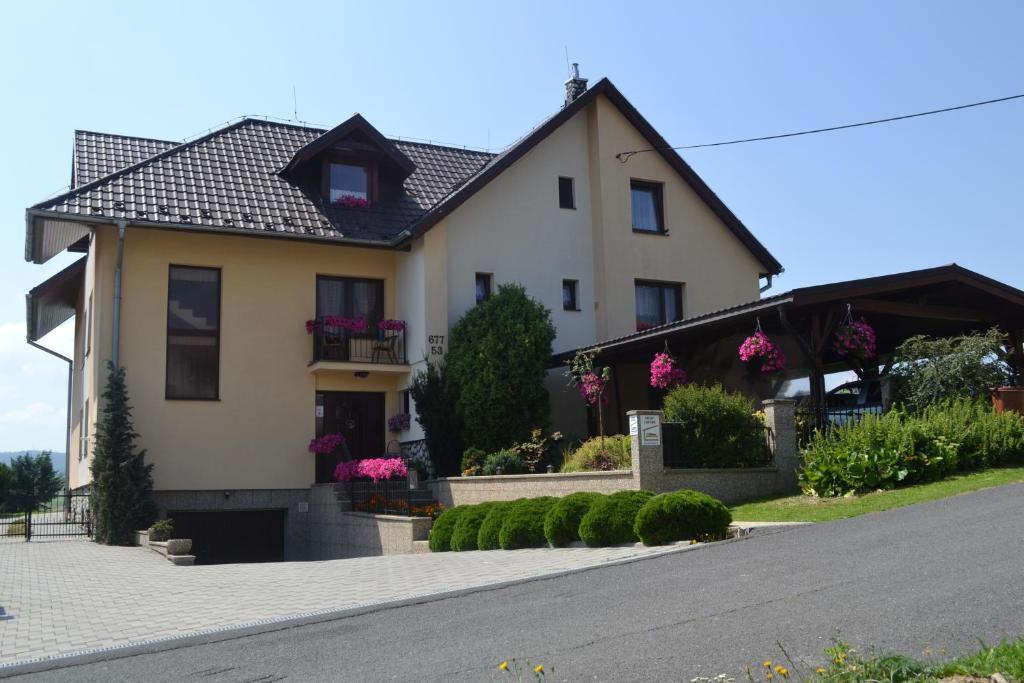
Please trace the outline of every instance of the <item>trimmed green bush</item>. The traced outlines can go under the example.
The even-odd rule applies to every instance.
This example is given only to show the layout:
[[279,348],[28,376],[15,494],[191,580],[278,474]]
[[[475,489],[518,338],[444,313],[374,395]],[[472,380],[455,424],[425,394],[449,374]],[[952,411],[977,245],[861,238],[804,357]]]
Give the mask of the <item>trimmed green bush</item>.
[[604,496],[594,492],[577,492],[561,498],[549,509],[544,522],[544,534],[551,547],[564,547],[573,542],[580,540],[579,529],[581,520],[595,501]]
[[685,443],[684,451],[694,467],[751,467],[764,465],[770,457],[767,447],[764,426],[754,415],[755,409],[752,400],[740,393],[727,391],[720,385],[703,386],[698,384],[689,384],[673,388],[664,399],[664,421],[682,423]]
[[492,503],[479,529],[477,540],[477,549],[482,550],[494,550],[500,548],[499,535],[506,516],[510,510],[513,504],[525,499],[514,501]]
[[445,552],[451,550],[451,539],[459,519],[470,506],[462,505],[446,509],[433,523],[429,537],[429,547],[432,552]]
[[593,437],[584,442],[566,457],[561,468],[561,472],[602,471],[631,469],[631,448],[630,437],[626,435],[610,435],[603,438],[603,446],[601,437]]
[[693,490],[682,490],[671,493],[661,494],[649,499],[637,513],[634,530],[645,546],[660,545],[677,541],[696,539],[718,540],[724,538],[732,518],[728,508],[718,500],[707,495]]
[[490,509],[495,503],[486,502],[475,505],[467,505],[465,510],[458,518],[453,531],[450,542],[450,547],[453,552],[477,550],[477,540],[480,527]]
[[622,491],[600,498],[594,502],[581,520],[579,528],[579,537],[589,547],[600,547],[634,542],[639,540],[634,530],[635,519],[640,509],[654,494],[648,491]]
[[520,474],[526,472],[526,468],[520,456],[511,450],[506,449],[491,454],[486,457],[480,470],[480,474],[485,475],[497,475],[499,467],[503,474]]
[[523,548],[547,547],[547,541],[544,531],[544,525],[546,514],[558,499],[553,497],[538,497],[518,501],[512,505],[506,514],[499,535],[499,544],[502,549],[507,550]]
[[164,542],[170,539],[173,532],[173,520],[169,519],[162,519],[153,523],[148,530],[148,540],[156,542]]

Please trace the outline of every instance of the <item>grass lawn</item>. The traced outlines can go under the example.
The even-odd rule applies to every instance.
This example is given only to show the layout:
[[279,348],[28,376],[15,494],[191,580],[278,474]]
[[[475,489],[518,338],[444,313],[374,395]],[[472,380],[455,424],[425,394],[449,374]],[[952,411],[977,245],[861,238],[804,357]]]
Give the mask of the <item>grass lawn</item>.
[[975,473],[956,476],[937,482],[892,490],[875,492],[858,496],[834,498],[819,498],[803,495],[779,497],[752,502],[731,508],[733,519],[739,521],[799,521],[818,522],[842,519],[948,497],[976,490],[1017,482],[1024,482],[1024,467],[990,469]]

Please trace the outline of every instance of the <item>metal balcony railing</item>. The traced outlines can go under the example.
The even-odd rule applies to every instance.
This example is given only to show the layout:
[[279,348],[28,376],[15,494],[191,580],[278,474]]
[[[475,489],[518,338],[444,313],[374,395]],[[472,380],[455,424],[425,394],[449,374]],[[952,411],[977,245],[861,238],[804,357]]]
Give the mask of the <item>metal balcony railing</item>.
[[325,324],[324,319],[318,318],[313,333],[313,362],[325,361],[387,364],[407,364],[405,330],[379,329],[372,323],[368,330],[360,332],[343,327]]

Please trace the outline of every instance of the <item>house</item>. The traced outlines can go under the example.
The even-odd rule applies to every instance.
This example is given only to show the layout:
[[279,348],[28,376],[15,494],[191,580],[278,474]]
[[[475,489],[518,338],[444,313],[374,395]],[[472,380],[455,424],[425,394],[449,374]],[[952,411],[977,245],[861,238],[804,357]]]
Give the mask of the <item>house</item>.
[[[402,433],[388,433],[388,416],[415,411],[406,392],[415,373],[445,353],[450,326],[501,283],[518,282],[552,311],[558,352],[756,299],[762,282],[783,270],[771,254],[606,78],[591,87],[576,73],[567,83],[565,101],[554,115],[499,154],[385,137],[358,113],[330,130],[247,118],[185,143],[78,131],[75,135],[71,191],[27,209],[26,260],[42,264],[63,251],[83,254],[77,262],[32,290],[28,298],[28,336],[33,342],[74,315],[76,342],[72,369],[70,487],[86,487],[92,438],[108,360],[125,368],[137,428],[154,468],[156,500],[163,511],[194,511],[205,524],[223,523],[222,512],[253,512],[233,524],[273,530],[288,557],[300,557],[310,485],[330,481],[334,463],[306,451],[312,436],[342,431],[356,457],[424,448],[416,419]],[[581,434],[586,430],[583,406],[556,369],[549,378],[555,426]],[[656,151],[619,159],[622,152],[650,148]]]

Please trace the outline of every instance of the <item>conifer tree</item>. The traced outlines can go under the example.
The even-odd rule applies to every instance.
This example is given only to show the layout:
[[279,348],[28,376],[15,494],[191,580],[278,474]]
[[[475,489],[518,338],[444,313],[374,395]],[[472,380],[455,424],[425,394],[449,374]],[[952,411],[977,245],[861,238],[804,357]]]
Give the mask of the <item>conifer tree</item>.
[[113,545],[129,545],[134,531],[148,526],[153,516],[152,503],[149,499],[152,488],[152,464],[145,464],[145,451],[135,451],[138,434],[134,431],[123,368],[116,368],[108,362],[108,382],[102,397],[103,403],[96,429],[95,444],[92,463],[91,506],[96,542]]

